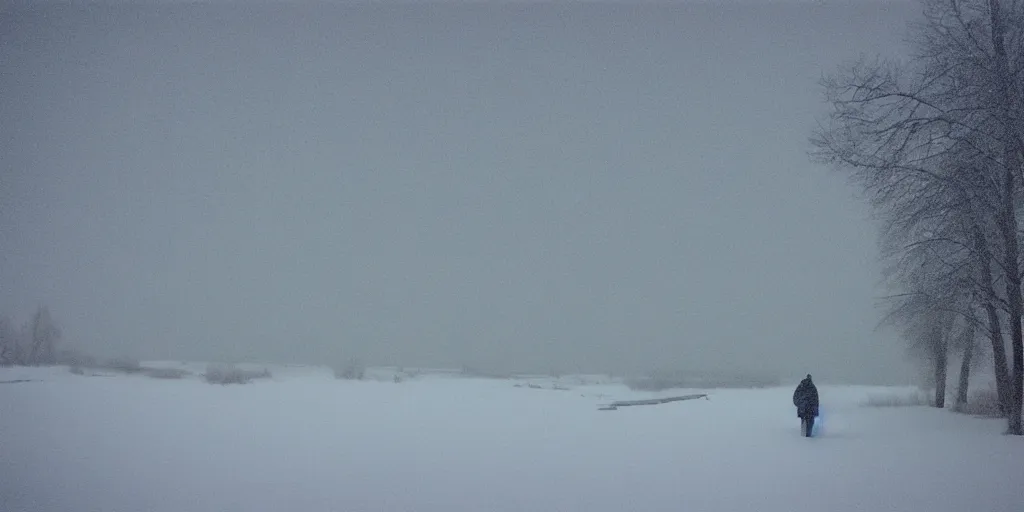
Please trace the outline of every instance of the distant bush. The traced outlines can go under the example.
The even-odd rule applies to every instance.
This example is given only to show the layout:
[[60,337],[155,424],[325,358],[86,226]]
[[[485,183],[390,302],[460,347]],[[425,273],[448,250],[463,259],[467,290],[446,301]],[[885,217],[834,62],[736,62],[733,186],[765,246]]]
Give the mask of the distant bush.
[[246,375],[244,371],[233,366],[210,365],[207,369],[204,377],[207,382],[213,384],[244,384],[249,382],[250,378]]
[[70,349],[58,351],[56,363],[59,365],[65,365],[73,367],[95,367],[97,363],[96,359],[92,356],[76,350]]
[[269,378],[272,376],[267,368],[260,371],[239,368],[233,365],[208,365],[204,378],[207,382],[213,384],[245,384],[255,379],[264,378]]
[[869,394],[862,405],[869,407],[907,407],[928,406],[932,405],[931,397],[927,392],[916,390],[915,391],[882,393],[875,393]]
[[344,364],[333,368],[335,378],[349,380],[364,380],[366,369],[362,362],[358,359],[352,358]]
[[149,377],[159,379],[180,379],[191,373],[183,369],[169,368],[145,368],[144,373]]
[[989,388],[971,393],[966,404],[961,404],[953,409],[957,412],[977,416],[990,417],[994,418],[1003,417],[997,392],[994,388]]
[[73,365],[69,367],[69,372],[76,375],[84,375],[85,373],[82,367],[77,365]]
[[122,357],[109,360],[98,366],[99,368],[126,373],[138,373],[143,371],[143,368],[138,360],[130,358],[126,358]]

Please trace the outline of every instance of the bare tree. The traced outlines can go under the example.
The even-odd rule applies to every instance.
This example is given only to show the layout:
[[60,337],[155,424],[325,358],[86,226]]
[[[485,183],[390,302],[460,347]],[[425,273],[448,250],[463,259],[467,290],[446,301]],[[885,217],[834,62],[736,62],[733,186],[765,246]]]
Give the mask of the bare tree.
[[20,351],[20,334],[14,327],[10,319],[5,316],[0,316],[0,366],[9,366],[21,364]]
[[[1022,412],[1024,397],[1024,342],[1021,323],[1022,319],[1021,276],[1017,238],[1019,234],[1016,204],[1019,198],[1016,192],[1021,182],[1020,174],[1024,171],[1020,165],[1024,160],[1024,119],[1021,107],[1024,103],[1024,94],[1017,80],[1021,68],[1020,50],[1024,48],[1024,14],[1018,2],[1002,2],[998,0],[988,0],[989,28],[994,72],[990,90],[995,90],[999,134],[1003,142],[1003,174],[1005,194],[1000,227],[1005,232],[1004,237],[1008,239],[1006,250],[1006,265],[1014,265],[1014,272],[1007,272],[1007,292],[1011,317],[1011,340],[1013,355],[1013,369],[1009,418],[1009,431],[1016,435],[1024,435]],[[1013,64],[1007,49],[1008,45],[1018,51],[1014,54],[1017,62]]]
[[910,291],[888,299],[892,308],[884,321],[900,328],[905,339],[909,342],[911,351],[922,357],[929,365],[932,371],[935,394],[934,405],[939,408],[945,408],[946,388],[950,348],[958,330],[971,320],[963,314],[970,306],[966,295],[957,292],[959,288],[934,279],[937,274],[930,266],[944,266],[947,262],[933,257],[909,270],[900,280]]
[[33,316],[31,327],[31,346],[27,363],[35,365],[56,364],[56,348],[61,336],[60,329],[53,320],[46,306],[40,306]]
[[[986,313],[1001,400],[1008,410],[1008,432],[1022,436],[1021,401],[1024,384],[1024,348],[1021,329],[1022,311],[1017,206],[1020,200],[1024,137],[1021,92],[1017,78],[1024,68],[1024,18],[1021,3],[996,0],[925,0],[925,22],[915,27],[912,40],[916,51],[910,62],[861,62],[845,68],[824,83],[832,113],[813,139],[819,158],[852,172],[874,206],[890,223],[889,229],[914,243],[942,247],[927,268],[939,275],[914,274],[930,283],[944,283],[959,294],[970,290]],[[1013,354],[1013,375],[1008,375],[999,310],[1005,311]],[[945,295],[932,285],[921,287],[917,283],[912,292]],[[971,275],[962,280],[961,265],[972,267]],[[996,291],[995,283],[1002,283],[1004,290]],[[956,256],[950,263],[941,259]]]
[[966,405],[968,401],[968,395],[970,375],[973,362],[973,357],[976,346],[976,321],[966,321],[963,333],[959,340],[962,351],[960,372],[959,373],[957,392],[954,408],[961,411]]
[[993,366],[996,382],[997,394],[1001,411],[1005,414],[1009,414],[1011,395],[1010,389],[1012,385],[1007,361],[1004,337],[999,314],[1000,304],[1005,303],[997,293],[995,288],[992,268],[993,260],[989,245],[985,236],[977,226],[972,226],[972,242],[977,256],[976,263],[977,281],[979,285],[979,301],[987,319],[987,332],[989,341],[992,348]]

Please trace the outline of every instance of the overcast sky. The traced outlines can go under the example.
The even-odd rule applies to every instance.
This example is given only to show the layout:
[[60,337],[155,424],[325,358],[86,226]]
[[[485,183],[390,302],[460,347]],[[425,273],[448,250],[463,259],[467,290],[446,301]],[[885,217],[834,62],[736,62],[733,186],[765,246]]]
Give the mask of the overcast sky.
[[817,80],[840,63],[863,54],[899,54],[905,26],[920,10],[914,2],[724,3],[706,4],[447,4],[416,6],[297,4],[6,8],[0,15],[0,311],[23,321],[37,304],[46,304],[63,327],[66,342],[98,354],[183,359],[322,361],[356,355],[374,364],[478,366],[496,369],[633,372],[674,367],[770,372],[789,379],[811,372],[826,380],[888,381],[904,370],[903,349],[886,333],[876,333],[879,272],[874,225],[843,176],[809,162],[807,139],[824,108]]

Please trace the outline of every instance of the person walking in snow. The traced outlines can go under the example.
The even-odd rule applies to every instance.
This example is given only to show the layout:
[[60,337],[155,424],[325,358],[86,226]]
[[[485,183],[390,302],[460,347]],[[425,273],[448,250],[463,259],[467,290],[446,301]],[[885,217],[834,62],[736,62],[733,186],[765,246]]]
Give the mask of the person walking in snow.
[[819,397],[818,392],[810,374],[808,374],[800,383],[795,390],[793,397],[793,402],[797,409],[797,414],[801,421],[801,434],[806,437],[811,437],[815,419],[818,415],[819,409]]

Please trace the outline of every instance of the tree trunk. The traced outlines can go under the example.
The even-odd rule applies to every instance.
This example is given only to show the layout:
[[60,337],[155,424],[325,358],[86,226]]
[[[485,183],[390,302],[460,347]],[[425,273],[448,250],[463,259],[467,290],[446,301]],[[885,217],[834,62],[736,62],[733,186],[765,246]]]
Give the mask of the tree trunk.
[[945,404],[946,387],[948,360],[948,352],[944,337],[941,331],[936,331],[933,335],[937,337],[934,341],[935,376],[935,408],[944,408]]
[[[1017,261],[1016,221],[1012,220],[1014,236],[1013,234],[1012,250],[1008,247],[1007,266],[1012,261],[1014,266],[1007,279],[1007,291],[1009,298],[1011,330],[1011,343],[1013,359],[1010,392],[1010,400],[1008,426],[1008,432],[1012,435],[1024,435],[1024,426],[1022,422],[1022,403],[1024,388],[1024,339],[1022,339],[1022,328],[1021,279]],[[1012,174],[1008,170],[1007,174]]]
[[974,349],[974,334],[975,328],[973,323],[969,323],[965,337],[966,343],[964,347],[959,377],[955,407],[958,410],[962,410],[967,403],[968,397],[970,370],[972,362]]
[[1001,414],[1005,416],[1009,414],[1010,409],[1011,391],[1012,386],[1005,345],[1005,340],[1002,333],[1000,320],[995,305],[990,302],[985,305],[989,319],[990,329],[989,336],[993,350],[993,357],[997,394]]
[[1002,101],[1002,116],[1004,141],[1004,187],[1002,201],[1003,210],[999,224],[1005,244],[1004,263],[1009,311],[1009,320],[1011,324],[1012,370],[1008,416],[1008,433],[1012,435],[1024,435],[1024,426],[1022,422],[1022,400],[1024,396],[1024,340],[1022,334],[1021,273],[1020,269],[1015,202],[1017,195],[1016,173],[1020,171],[1021,131],[1016,119],[1017,91],[1014,78],[1011,72],[1004,39],[1006,28],[999,0],[989,0],[991,35],[995,68]]
[[1008,166],[1004,172],[1004,186],[1003,211],[1000,225],[1005,245],[1005,258],[1003,263],[1006,280],[1006,290],[1011,337],[1012,357],[1012,371],[1009,389],[1008,426],[1008,433],[1012,435],[1024,435],[1022,427],[1022,390],[1024,390],[1024,339],[1022,339],[1022,322],[1021,275],[1019,268],[1019,248],[1017,236],[1017,222],[1014,202],[1015,194],[1015,174]]
[[984,306],[989,321],[989,337],[992,347],[993,358],[997,392],[1000,408],[1000,412],[1004,415],[1008,415],[1010,409],[1011,391],[1011,383],[1004,338],[998,313],[994,300],[995,292],[991,266],[992,258],[987,239],[978,225],[973,226],[975,249],[979,259],[980,284],[982,285],[985,297]]
[[1005,255],[1004,264],[1006,279],[1006,291],[1011,332],[1012,362],[1012,370],[1010,386],[1010,397],[1008,411],[1008,433],[1012,435],[1024,435],[1022,427],[1022,389],[1024,389],[1024,339],[1022,339],[1022,323],[1021,277],[1019,266],[1019,249],[1017,237],[1017,225],[1014,201],[1015,180],[1013,171],[1008,167],[1004,172],[1004,211],[1000,223],[1005,246]]

